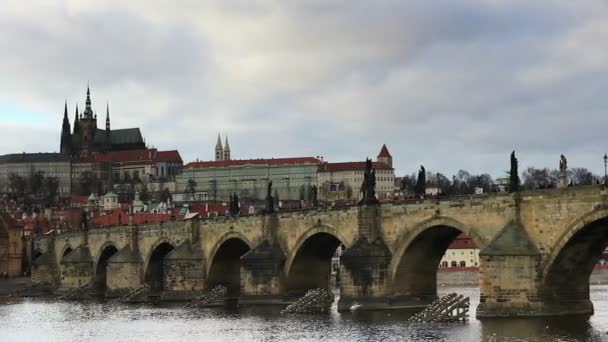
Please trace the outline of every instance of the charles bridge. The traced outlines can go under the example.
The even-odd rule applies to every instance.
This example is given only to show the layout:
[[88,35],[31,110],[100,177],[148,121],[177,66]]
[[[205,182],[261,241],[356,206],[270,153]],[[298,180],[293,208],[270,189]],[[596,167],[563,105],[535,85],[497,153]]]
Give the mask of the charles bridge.
[[287,303],[312,288],[329,288],[330,259],[340,245],[346,246],[340,261],[340,289],[339,310],[347,310],[355,303],[362,309],[386,309],[423,306],[436,298],[436,271],[441,258],[451,241],[462,231],[472,237],[480,249],[480,302],[477,312],[478,317],[559,315],[594,312],[589,296],[589,277],[608,240],[608,190],[600,186],[582,186],[476,197],[362,205],[343,209],[282,212],[237,218],[224,217],[94,229],[36,239],[34,249],[36,253],[32,269],[32,281],[52,283],[60,293],[93,281],[109,297],[121,295],[146,284],[157,290],[163,300],[186,300],[220,284],[228,287],[230,296],[242,305]]

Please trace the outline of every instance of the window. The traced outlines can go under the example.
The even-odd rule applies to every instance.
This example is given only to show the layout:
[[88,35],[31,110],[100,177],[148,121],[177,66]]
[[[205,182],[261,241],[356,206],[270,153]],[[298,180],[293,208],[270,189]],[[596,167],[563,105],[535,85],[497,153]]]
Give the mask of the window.
[[451,267],[457,267],[457,262],[456,261],[452,261],[451,263]]
[[466,267],[466,262],[464,261],[460,261],[460,267]]
[[448,267],[448,262],[447,261],[443,261],[441,264],[441,267]]

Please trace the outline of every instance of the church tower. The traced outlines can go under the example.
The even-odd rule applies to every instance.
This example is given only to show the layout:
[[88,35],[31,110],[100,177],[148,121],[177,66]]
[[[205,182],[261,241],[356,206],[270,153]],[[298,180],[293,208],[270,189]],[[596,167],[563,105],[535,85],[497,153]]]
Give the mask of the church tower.
[[81,136],[80,143],[81,141],[81,152],[85,154],[91,153],[94,145],[95,134],[97,129],[97,117],[94,113],[92,109],[90,94],[90,90],[87,85],[87,95],[85,105],[85,109],[79,121],[80,130]]
[[389,166],[391,169],[393,166],[393,162],[392,157],[387,148],[385,144],[384,143],[377,157],[377,162],[382,162]]
[[80,132],[79,119],[79,115],[78,106],[76,103],[75,116],[74,120],[73,133],[75,134],[79,134]]
[[224,160],[224,152],[221,141],[220,135],[218,132],[218,137],[217,142],[215,148],[215,160],[218,161]]
[[71,129],[68,117],[67,100],[64,109],[64,114],[63,118],[61,138],[60,147],[60,152],[63,154],[71,154],[72,150],[71,141]]
[[231,156],[230,147],[228,142],[228,138],[226,136],[223,152],[223,160],[231,160]]

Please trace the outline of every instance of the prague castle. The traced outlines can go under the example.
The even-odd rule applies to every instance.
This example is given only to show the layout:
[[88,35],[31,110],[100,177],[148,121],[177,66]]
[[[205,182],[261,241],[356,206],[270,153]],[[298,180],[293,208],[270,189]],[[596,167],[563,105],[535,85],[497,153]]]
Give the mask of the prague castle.
[[106,111],[105,129],[101,129],[97,127],[97,114],[92,110],[90,90],[87,86],[87,93],[84,112],[80,114],[76,105],[74,122],[72,131],[68,117],[68,113],[67,102],[65,105],[60,146],[60,150],[62,154],[73,156],[78,156],[89,155],[92,153],[114,151],[147,149],[139,128],[133,128],[113,130],[110,127],[109,105],[107,106]]

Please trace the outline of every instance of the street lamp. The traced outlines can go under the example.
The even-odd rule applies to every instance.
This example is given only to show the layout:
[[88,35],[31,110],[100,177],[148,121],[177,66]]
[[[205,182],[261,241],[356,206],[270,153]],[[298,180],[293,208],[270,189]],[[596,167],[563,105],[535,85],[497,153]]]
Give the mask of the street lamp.
[[606,185],[606,180],[608,177],[608,168],[607,170],[608,162],[608,154],[607,156],[605,152],[604,155],[604,185]]

